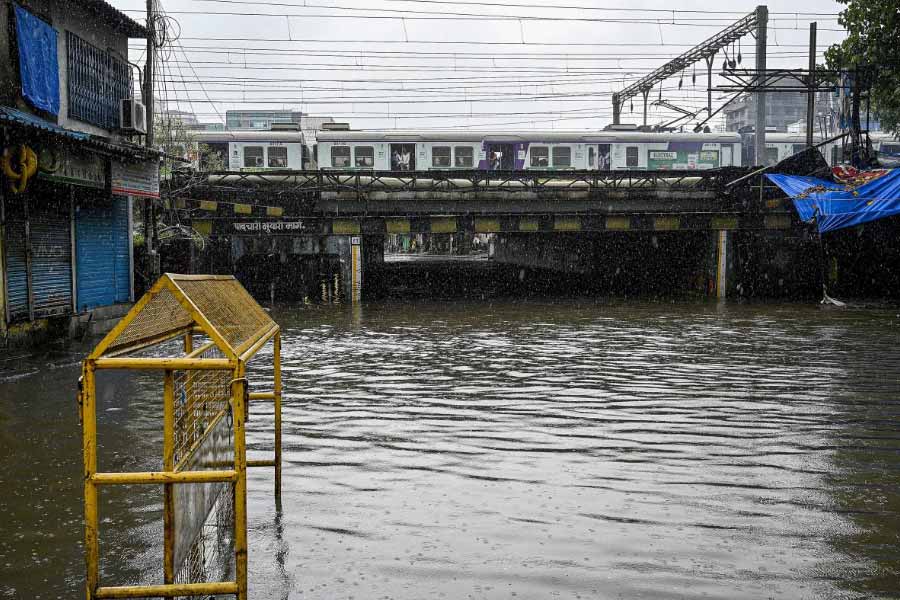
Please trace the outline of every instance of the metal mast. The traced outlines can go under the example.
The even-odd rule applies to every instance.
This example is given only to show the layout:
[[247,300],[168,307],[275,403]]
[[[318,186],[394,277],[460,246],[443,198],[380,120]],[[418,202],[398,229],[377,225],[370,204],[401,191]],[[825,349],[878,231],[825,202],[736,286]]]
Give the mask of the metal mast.
[[[682,71],[688,67],[702,60],[706,61],[709,80],[709,88],[711,88],[711,79],[712,61],[718,52],[747,34],[757,31],[760,17],[763,16],[763,38],[765,31],[765,20],[767,20],[768,12],[766,6],[759,6],[754,13],[748,15],[691,49],[619,92],[612,94],[613,114],[613,124],[620,124],[621,110],[627,100],[640,94],[644,97],[644,122],[646,126],[647,98],[651,89],[657,84]],[[708,97],[707,111],[712,114],[712,98],[710,90]],[[759,39],[756,46],[759,47]]]

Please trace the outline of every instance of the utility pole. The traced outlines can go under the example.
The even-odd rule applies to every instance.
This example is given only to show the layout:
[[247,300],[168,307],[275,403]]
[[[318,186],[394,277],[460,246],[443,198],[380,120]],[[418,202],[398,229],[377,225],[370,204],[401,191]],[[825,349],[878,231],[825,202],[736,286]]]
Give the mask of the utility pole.
[[708,82],[707,89],[708,101],[707,106],[708,118],[711,118],[713,114],[712,103],[712,77],[713,63],[715,59],[715,54],[709,54],[705,59],[707,67],[707,74]]
[[767,28],[768,12],[766,5],[761,5],[756,8],[757,33],[756,38],[756,67],[757,75],[755,145],[755,156],[757,165],[764,165],[766,154],[765,150],[766,116],[766,95],[764,89],[766,78]]
[[858,168],[863,168],[863,155],[861,131],[861,120],[860,115],[862,86],[860,70],[858,64],[853,72],[853,80],[851,92],[851,164]]
[[620,124],[620,120],[621,104],[619,100],[619,94],[613,92],[612,96],[613,112],[613,124],[617,125]]
[[811,22],[809,32],[809,84],[807,108],[806,129],[806,143],[808,148],[813,148],[813,136],[815,109],[816,81],[816,44],[817,22]]
[[147,133],[145,140],[147,147],[152,147],[154,142],[154,133],[153,129],[154,115],[154,96],[153,91],[154,74],[153,70],[154,64],[155,42],[155,22],[153,8],[153,4],[154,0],[147,0],[146,4],[147,8],[147,41],[144,92],[145,111],[147,122]]
[[[152,148],[154,143],[154,76],[155,44],[156,34],[155,29],[154,0],[147,0],[147,37],[146,60],[144,88],[144,97],[147,133],[145,137],[146,148]],[[156,211],[153,199],[148,197],[144,202],[143,211],[144,241],[146,252],[145,277],[146,277],[145,286],[148,290],[156,280],[157,263],[156,238],[157,231],[156,224]]]

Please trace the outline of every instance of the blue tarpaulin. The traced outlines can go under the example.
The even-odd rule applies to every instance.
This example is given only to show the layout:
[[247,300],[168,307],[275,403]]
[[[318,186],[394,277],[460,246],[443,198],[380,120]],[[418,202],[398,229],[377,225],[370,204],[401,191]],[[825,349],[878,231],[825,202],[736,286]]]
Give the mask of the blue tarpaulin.
[[57,52],[57,31],[44,21],[15,4],[17,42],[19,55],[20,76],[23,96],[33,107],[55,115],[60,112],[59,74]]
[[815,223],[820,233],[853,226],[891,216],[900,215],[900,169],[892,169],[882,176],[862,185],[852,186],[811,177],[771,174],[766,176],[793,199],[794,206],[804,222]]

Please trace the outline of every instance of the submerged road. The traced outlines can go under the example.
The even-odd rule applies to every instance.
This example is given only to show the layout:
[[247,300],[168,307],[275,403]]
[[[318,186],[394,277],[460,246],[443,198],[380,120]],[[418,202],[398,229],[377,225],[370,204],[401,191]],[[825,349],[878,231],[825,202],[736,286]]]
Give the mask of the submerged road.
[[[800,305],[727,305],[679,303],[461,301],[298,308],[275,312],[285,334],[284,501],[276,511],[269,468],[250,471],[250,586],[253,599],[421,598],[891,598],[900,587],[900,319],[896,310],[832,310]],[[69,347],[48,355],[8,358],[0,382],[0,598],[79,598],[82,590],[80,440],[74,397],[81,347]],[[105,491],[101,510],[105,583],[160,581],[161,493],[134,488],[135,496]],[[160,415],[157,377],[122,378],[101,402],[101,453],[108,469],[139,467],[157,459]],[[269,436],[271,417],[259,411],[250,426]],[[263,433],[251,438],[251,449],[263,446]]]

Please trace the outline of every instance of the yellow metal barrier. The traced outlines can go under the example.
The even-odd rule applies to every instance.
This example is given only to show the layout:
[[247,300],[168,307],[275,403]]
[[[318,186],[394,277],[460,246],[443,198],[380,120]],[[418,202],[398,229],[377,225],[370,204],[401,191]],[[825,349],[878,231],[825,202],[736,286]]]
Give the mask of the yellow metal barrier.
[[[279,327],[232,276],[165,274],[84,360],[79,400],[83,432],[86,587],[86,600],[109,598],[178,597],[234,594],[240,600],[247,600],[247,467],[275,467],[275,494],[281,493],[281,344]],[[96,373],[97,369],[162,370],[163,450],[160,471],[123,473],[97,472],[97,404]],[[112,485],[160,485],[163,489],[163,584],[113,587],[100,585],[98,488]],[[212,512],[231,517],[234,581],[190,581],[200,569],[192,568],[191,561],[198,560],[194,550],[200,530]],[[274,460],[246,460],[246,425],[251,400],[274,402]],[[273,345],[273,391],[248,392],[247,364],[270,340]]]

